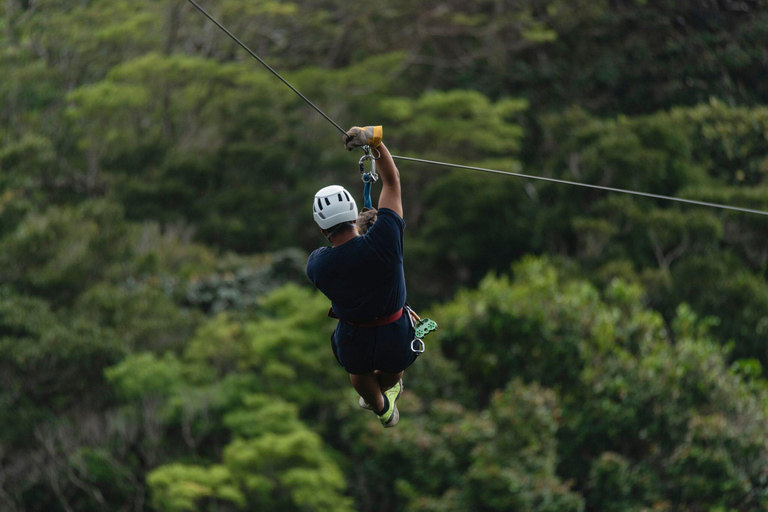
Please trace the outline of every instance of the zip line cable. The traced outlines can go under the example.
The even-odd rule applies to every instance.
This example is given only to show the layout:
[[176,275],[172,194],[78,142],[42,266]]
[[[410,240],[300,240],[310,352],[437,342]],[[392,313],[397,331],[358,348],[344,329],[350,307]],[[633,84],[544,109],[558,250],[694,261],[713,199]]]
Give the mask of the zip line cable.
[[[537,180],[614,192],[646,197],[713,208],[768,216],[768,211],[765,211],[675,197],[624,189],[563,180],[552,178],[497,170],[409,157],[391,155],[393,159],[446,167],[463,169],[529,179]],[[274,69],[214,18],[193,0],[187,0],[191,4],[280,80],[343,134],[347,134],[345,130],[285,79]]]
[[286,80],[274,69],[234,35],[225,27],[221,24],[209,14],[199,5],[193,0],[188,0],[192,5],[229,36],[238,44],[272,73],[321,115],[338,129],[342,134],[346,134],[346,131],[306,97],[298,90]]
[[713,203],[655,194],[637,191],[590,184],[586,183],[563,180],[547,177],[510,172],[484,168],[441,162],[401,156],[392,156],[396,159],[441,166],[465,169],[510,176],[544,181],[589,188],[641,196],[703,206],[756,214],[768,216],[768,212],[764,211]]

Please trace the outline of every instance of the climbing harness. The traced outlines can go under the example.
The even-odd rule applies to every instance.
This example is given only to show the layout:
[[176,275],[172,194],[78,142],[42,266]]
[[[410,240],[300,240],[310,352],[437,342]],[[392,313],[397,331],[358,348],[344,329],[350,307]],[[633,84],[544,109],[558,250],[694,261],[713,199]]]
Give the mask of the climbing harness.
[[390,315],[367,322],[359,323],[342,320],[335,312],[332,307],[328,310],[327,317],[339,320],[356,327],[377,327],[394,323],[406,313],[410,326],[414,331],[414,338],[410,344],[411,350],[418,355],[425,351],[425,345],[423,339],[432,332],[436,331],[438,326],[436,322],[428,318],[421,319],[411,307],[407,304],[402,308]]
[[[358,163],[364,187],[363,193],[364,197],[364,207],[372,210],[371,191],[371,187],[378,179],[378,175],[376,171],[376,162],[381,156],[380,152],[374,148],[373,148],[379,155],[378,157],[374,157],[371,153],[371,148],[367,145],[362,147],[365,154],[361,157]],[[371,172],[366,172],[365,165],[365,161],[370,161]]]
[[[556,179],[547,177],[523,174],[443,162],[393,155],[392,159],[415,162],[444,167],[458,168],[522,178],[537,180],[627,194],[675,202],[754,214],[768,216],[768,211],[745,208],[728,205],[654,194],[631,190]],[[267,63],[209,14],[193,0],[187,0],[191,4],[280,80],[337,129],[343,134],[347,134],[345,130],[285,79]]]
[[387,325],[395,322],[401,318],[405,312],[405,308],[401,308],[393,314],[370,321],[364,322],[353,322],[341,319],[335,312],[332,306],[326,315],[330,318],[337,319],[356,327],[377,327]]

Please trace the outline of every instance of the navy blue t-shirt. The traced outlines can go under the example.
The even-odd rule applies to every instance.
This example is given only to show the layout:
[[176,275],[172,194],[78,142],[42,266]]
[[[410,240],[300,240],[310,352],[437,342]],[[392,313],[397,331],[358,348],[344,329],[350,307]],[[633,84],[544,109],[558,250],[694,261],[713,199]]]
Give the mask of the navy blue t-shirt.
[[365,235],[358,236],[337,247],[325,247],[315,250],[309,257],[306,270],[308,276],[315,286],[331,300],[334,312],[343,320],[358,323],[368,322],[394,313],[404,306],[406,299],[406,289],[403,266],[403,234],[405,226],[404,220],[392,210],[384,208],[379,210],[377,220]]

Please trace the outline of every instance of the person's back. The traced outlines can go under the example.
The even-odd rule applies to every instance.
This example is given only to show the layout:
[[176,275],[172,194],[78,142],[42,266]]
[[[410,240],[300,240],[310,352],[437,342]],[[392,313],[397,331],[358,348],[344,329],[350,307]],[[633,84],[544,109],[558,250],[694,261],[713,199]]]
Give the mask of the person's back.
[[386,147],[380,143],[381,127],[352,128],[344,140],[348,149],[369,144],[379,146],[378,169],[382,179],[382,190],[379,202],[378,218],[365,235],[359,235],[354,224],[358,214],[356,204],[349,193],[340,186],[326,187],[318,191],[313,202],[314,219],[333,246],[318,249],[310,255],[307,266],[307,275],[317,288],[331,300],[333,313],[340,320],[332,337],[332,349],[337,360],[349,374],[353,385],[361,396],[360,406],[374,410],[386,428],[396,425],[400,417],[395,403],[402,392],[402,373],[415,359],[417,354],[410,348],[414,333],[411,317],[405,312],[406,290],[403,268],[403,232],[405,227],[402,208],[399,173]]
[[403,267],[403,230],[405,226],[403,219],[392,210],[381,208],[377,222],[365,235],[355,237],[337,247],[324,247],[316,250],[310,256],[307,267],[307,274],[318,289],[331,299],[334,312],[343,320],[355,323],[364,323],[389,315],[404,307],[406,299],[406,288]]

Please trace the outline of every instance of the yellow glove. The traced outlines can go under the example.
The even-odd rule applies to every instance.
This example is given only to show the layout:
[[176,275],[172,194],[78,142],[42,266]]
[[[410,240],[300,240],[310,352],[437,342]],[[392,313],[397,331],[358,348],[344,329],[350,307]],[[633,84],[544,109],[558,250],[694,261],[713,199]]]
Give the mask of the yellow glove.
[[378,147],[382,140],[383,134],[383,126],[367,126],[365,127],[352,127],[343,137],[343,142],[346,148],[350,151],[355,148],[367,145],[371,146]]

